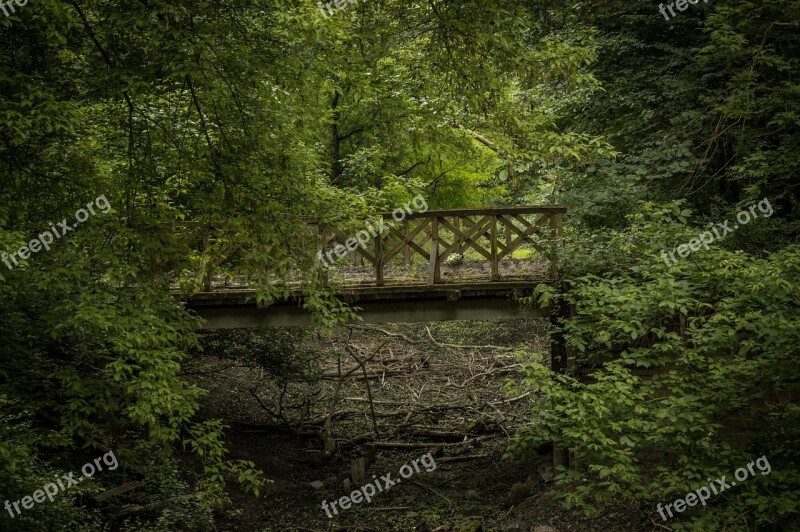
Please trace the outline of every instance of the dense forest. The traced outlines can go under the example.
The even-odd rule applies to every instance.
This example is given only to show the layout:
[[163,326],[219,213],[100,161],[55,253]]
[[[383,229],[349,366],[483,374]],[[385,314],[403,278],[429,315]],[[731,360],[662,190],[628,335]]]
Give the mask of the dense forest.
[[[0,7],[0,388],[0,529],[17,531],[62,530],[800,530],[800,0],[714,0],[567,2],[544,0],[284,0],[8,0]],[[400,504],[377,500],[356,510],[407,508],[401,520],[328,517],[319,504],[342,495],[341,488],[296,486],[296,500],[311,500],[292,520],[281,510],[299,504],[269,491],[290,480],[260,465],[258,456],[290,445],[303,447],[316,468],[347,468],[357,443],[331,440],[333,414],[314,426],[310,396],[349,352],[362,367],[365,358],[398,341],[391,356],[408,356],[432,374],[474,385],[490,374],[492,394],[480,403],[503,408],[493,463],[507,463],[511,474],[553,452],[568,456],[537,484],[544,495],[526,515],[510,514],[523,498],[463,512],[441,473],[479,454],[481,441],[459,456],[456,443],[406,453],[399,463],[439,459],[439,470],[417,468],[416,495]],[[498,326],[468,322],[359,329],[359,310],[338,296],[309,244],[309,219],[350,227],[421,198],[429,210],[566,205],[558,282],[534,284],[520,306],[566,310],[552,331],[533,320]],[[314,327],[209,333],[184,300],[206,290],[202,271],[249,286],[262,307],[298,290]],[[271,385],[242,392],[272,423],[257,418],[263,441],[229,422],[245,405],[223,402],[240,388],[219,392],[225,368],[244,364]],[[368,397],[375,434],[405,419],[375,416],[397,398],[338,382],[335,394]],[[553,370],[547,334],[561,337],[573,361],[565,372]],[[484,415],[466,409],[456,422],[472,441],[487,431]],[[508,365],[474,369],[485,352]],[[200,247],[197,227],[216,229]],[[565,511],[575,518],[570,525],[551,520]],[[394,470],[378,461],[368,475]]]

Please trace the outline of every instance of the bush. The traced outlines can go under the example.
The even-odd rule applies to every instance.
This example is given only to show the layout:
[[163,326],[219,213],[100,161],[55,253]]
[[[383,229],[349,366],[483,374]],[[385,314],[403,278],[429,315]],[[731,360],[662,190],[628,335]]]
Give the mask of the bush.
[[[691,508],[668,523],[676,528],[703,530],[772,526],[783,530],[798,519],[800,480],[798,446],[800,439],[800,409],[797,404],[800,381],[800,305],[800,246],[794,245],[762,258],[739,251],[729,251],[720,242],[669,265],[659,256],[662,248],[670,249],[695,237],[699,230],[686,224],[686,212],[648,205],[642,213],[630,217],[631,227],[608,237],[608,249],[616,249],[618,267],[572,279],[571,289],[562,295],[539,289],[541,299],[564,298],[576,311],[565,327],[569,344],[575,350],[579,367],[588,368],[587,375],[554,375],[537,354],[521,352],[526,373],[522,389],[538,389],[544,396],[534,409],[532,422],[519,433],[509,450],[512,455],[527,456],[542,442],[554,439],[574,452],[573,467],[559,474],[566,501],[592,511],[618,496],[652,506],[669,503],[725,474],[730,480],[735,469],[766,455],[773,469],[768,476],[758,475],[709,500],[707,507]],[[751,431],[733,431],[732,422],[739,416],[749,421]]]

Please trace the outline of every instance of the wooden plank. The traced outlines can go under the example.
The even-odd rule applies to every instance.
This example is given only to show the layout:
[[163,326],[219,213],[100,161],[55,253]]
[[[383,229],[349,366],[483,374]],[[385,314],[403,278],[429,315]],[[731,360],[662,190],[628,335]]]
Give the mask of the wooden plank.
[[[350,286],[340,286],[340,294],[360,300],[390,298],[394,297],[398,294],[409,294],[413,293],[426,296],[445,295],[453,290],[459,290],[474,296],[482,294],[495,294],[497,290],[505,289],[509,290],[531,288],[530,280],[505,280],[498,283],[479,283],[455,280],[432,287],[423,283],[389,285],[382,287],[378,287],[366,285]],[[190,307],[195,308],[202,306],[256,306],[253,299],[257,290],[250,288],[228,288],[209,293],[200,293],[190,296],[183,296],[180,291],[174,291],[173,295],[188,303]],[[295,306],[303,301],[303,292],[298,286],[286,299],[288,305]]]
[[[487,216],[483,218],[470,228],[469,232],[464,235],[464,244],[476,251],[488,260],[491,260],[491,251],[485,249],[475,240],[471,238],[477,234],[479,238],[489,231],[488,227],[491,223],[491,218]],[[460,244],[457,240],[456,242],[446,248],[441,254],[442,258],[446,258],[457,249]],[[453,227],[444,218],[441,224]]]
[[491,235],[490,241],[491,257],[490,261],[491,263],[491,281],[500,281],[498,258],[497,224],[497,215],[492,215],[491,218],[491,229],[490,227]]
[[[374,265],[376,260],[374,255],[362,247],[357,247],[355,252],[362,257],[362,266],[363,264],[363,258],[366,258],[370,263]],[[367,246],[369,247],[370,245],[368,242]]]
[[[333,248],[337,245],[342,245],[351,237],[347,235],[338,227],[333,227],[333,235],[331,236],[326,244],[327,249]],[[375,257],[359,245],[354,251],[347,253],[352,254],[356,254],[367,259],[370,263],[375,264]],[[337,241],[337,237],[342,241]],[[363,259],[362,264],[363,266]]]
[[429,275],[428,284],[431,285],[438,283],[440,279],[438,241],[438,218],[431,218],[431,242],[429,264]]
[[401,240],[397,246],[386,254],[385,257],[384,262],[388,262],[401,251],[410,255],[412,248],[417,251],[427,260],[430,256],[421,248],[413,243],[413,238],[417,236],[424,228],[427,222],[423,222],[416,227],[411,233],[405,235],[395,228],[394,227],[390,228],[390,234],[401,237]]
[[523,231],[519,231],[515,226],[515,230],[518,231],[518,235],[512,242],[511,246],[499,253],[499,259],[503,259],[515,250],[519,248],[520,245],[526,242],[530,243],[537,250],[542,253],[547,253],[547,251],[543,249],[535,242],[530,237],[535,234],[538,233],[542,226],[549,222],[550,216],[543,216],[532,225],[528,224],[529,228]]
[[420,233],[414,236],[408,243],[409,247],[420,255],[427,261],[429,260],[429,252],[423,248],[431,240],[431,231],[432,219],[418,219],[419,226],[423,228]]
[[375,242],[375,262],[374,260],[376,275],[376,282],[377,286],[384,286],[385,282],[384,281],[383,260],[382,251],[382,235],[378,232],[376,237],[374,238]]
[[[488,240],[486,241],[491,241],[491,236],[490,231],[487,224],[485,231],[481,234],[476,236],[479,239],[483,237],[484,237]],[[468,227],[474,227],[475,223],[470,219],[465,216],[461,218],[466,221],[471,225]],[[500,246],[503,247],[502,243]]]
[[[516,214],[510,214],[505,216],[510,219],[512,218],[520,223],[524,225],[525,228],[531,228],[535,224],[532,224],[527,220],[520,215]],[[541,216],[536,222],[543,220],[547,216]],[[519,230],[512,224],[513,229],[518,232]]]
[[132,490],[144,484],[143,482],[137,481],[133,481],[121,485],[96,495],[92,496],[91,499],[98,503],[102,502],[108,499],[127,492]]

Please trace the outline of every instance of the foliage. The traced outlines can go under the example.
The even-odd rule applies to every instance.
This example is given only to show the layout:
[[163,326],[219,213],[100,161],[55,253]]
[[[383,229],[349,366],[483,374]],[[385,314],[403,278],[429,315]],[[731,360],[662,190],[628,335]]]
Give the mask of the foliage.
[[[0,417],[15,430],[0,427],[0,489],[12,496],[29,493],[45,477],[75,462],[88,438],[113,447],[124,464],[147,463],[153,483],[135,504],[182,490],[192,501],[191,527],[208,528],[232,480],[257,493],[261,478],[249,464],[227,460],[222,424],[199,416],[201,391],[182,372],[201,345],[196,319],[176,301],[174,288],[188,294],[201,290],[204,272],[253,286],[260,306],[287,295],[299,279],[305,307],[324,328],[356,318],[356,313],[323,285],[306,216],[355,228],[369,212],[390,210],[422,193],[432,208],[561,202],[572,204],[565,270],[575,289],[561,295],[581,307],[567,331],[598,380],[586,393],[609,406],[604,419],[624,415],[678,411],[666,396],[630,409],[645,386],[629,369],[675,363],[717,371],[706,376],[709,389],[728,392],[721,375],[738,384],[755,375],[773,387],[785,384],[767,371],[768,363],[789,361],[794,290],[775,276],[793,278],[798,220],[798,0],[735,1],[698,4],[666,23],[648,1],[610,0],[599,5],[483,0],[413,2],[370,0],[323,19],[314,0],[201,2],[193,0],[133,2],[36,0],[0,23],[0,222],[0,252],[9,253],[102,193],[113,206],[13,269],[0,266]],[[687,226],[689,210],[712,222],[765,196],[777,207],[774,220],[739,231],[724,244],[666,269],[657,256],[661,248],[694,236]],[[314,376],[314,361],[302,351],[300,338],[286,333],[273,348],[254,334],[227,353],[246,357],[285,379]],[[664,387],[692,391],[692,406],[707,398],[684,436],[718,428],[709,420],[718,398],[700,390],[700,376],[666,372]],[[65,499],[14,524],[24,529],[53,523],[56,515],[93,527],[97,516]],[[621,451],[607,491],[642,498],[630,479],[643,475],[636,460]],[[180,526],[180,511],[164,507],[129,521],[139,528]],[[794,482],[778,434],[769,440],[778,467],[764,482]],[[686,471],[703,467],[722,443],[700,441],[702,450],[683,456]],[[653,433],[692,453],[670,422]],[[582,405],[570,394],[586,385],[566,380],[559,405]],[[785,497],[764,502],[763,521],[779,522],[779,506]],[[583,429],[613,439],[608,427],[586,423],[572,433],[576,447]],[[742,445],[731,443],[729,459],[745,456]],[[583,463],[609,458],[596,448]],[[662,209],[641,201],[677,202]],[[735,347],[729,364],[719,354]],[[683,314],[682,336],[673,330]],[[620,383],[620,398],[607,397]],[[740,400],[760,399],[748,391]]]
[[[757,475],[710,501],[708,507],[686,512],[679,527],[695,529],[766,527],[780,529],[797,520],[800,509],[793,494],[800,487],[797,447],[800,410],[797,406],[800,320],[799,296],[800,248],[792,245],[763,258],[715,244],[668,266],[658,253],[661,246],[669,249],[696,236],[703,229],[691,226],[679,208],[647,206],[629,219],[630,227],[608,239],[621,264],[603,275],[591,274],[573,278],[571,290],[562,294],[541,291],[546,298],[562,298],[574,308],[575,316],[566,323],[565,332],[585,374],[555,375],[536,354],[519,352],[527,367],[523,388],[539,389],[544,396],[534,409],[533,419],[509,449],[513,454],[526,455],[543,441],[557,441],[574,451],[574,467],[562,471],[559,479],[571,487],[564,495],[569,503],[594,511],[613,498],[622,497],[647,504],[651,509],[658,503],[666,504],[703,485],[706,478],[731,477],[735,469],[766,455],[773,470],[768,476]],[[744,419],[754,430],[738,431]]]
[[[471,1],[459,15],[454,6],[383,1],[365,3],[325,21],[312,0],[282,4],[243,1],[123,3],[99,0],[61,2],[40,0],[1,20],[0,41],[7,52],[0,60],[0,248],[8,254],[94,198],[105,194],[113,210],[90,220],[18,266],[0,273],[0,398],[0,416],[19,428],[0,443],[0,455],[8,462],[0,486],[8,494],[28,493],[39,481],[39,471],[54,471],[90,439],[114,448],[123,466],[147,462],[154,485],[138,502],[173,488],[193,498],[196,528],[208,528],[214,510],[226,503],[225,487],[233,479],[257,494],[262,480],[249,464],[227,460],[221,423],[198,416],[202,390],[183,375],[189,353],[198,351],[197,321],[175,300],[172,287],[189,294],[201,289],[204,270],[256,287],[256,302],[263,305],[289,292],[291,280],[301,278],[305,306],[325,328],[355,318],[354,310],[333,297],[334,289],[320,286],[314,246],[299,245],[311,236],[304,216],[316,216],[323,221],[356,224],[370,211],[391,209],[422,192],[433,206],[476,206],[508,201],[507,192],[551,166],[610,153],[602,140],[556,123],[570,95],[589,94],[597,85],[587,68],[595,56],[592,30],[577,24],[556,32],[540,25],[533,13],[514,2]],[[286,334],[275,349],[262,349],[263,340],[241,344],[256,362],[285,378],[309,375],[313,362],[292,346],[300,339]],[[159,469],[173,470],[181,449],[193,456],[198,475],[154,475]],[[178,514],[164,507],[130,522],[168,528]],[[79,515],[90,528],[90,512],[74,508],[62,515]],[[40,414],[57,417],[59,427],[47,426]],[[203,230],[211,224],[219,228],[204,239]],[[475,137],[488,134],[492,147]]]
[[[527,384],[542,391],[543,399],[534,409],[531,423],[510,447],[513,454],[526,455],[547,439],[562,442],[574,450],[574,467],[560,475],[566,500],[595,512],[602,503],[618,496],[644,504],[652,515],[656,503],[669,503],[702,484],[766,454],[774,468],[770,475],[753,479],[714,499],[708,509],[695,509],[664,525],[697,529],[784,529],[797,520],[797,415],[797,232],[799,195],[796,176],[798,131],[798,1],[738,2],[696,4],[665,23],[652,3],[615,1],[577,6],[579,19],[597,29],[597,56],[591,71],[602,87],[563,120],[592,134],[606,138],[620,155],[559,172],[550,198],[573,206],[567,222],[563,291],[541,285],[534,300],[547,306],[560,301],[572,305],[575,313],[563,326],[581,373],[555,376],[537,355],[525,353]],[[660,253],[677,247],[766,197],[777,214],[737,229],[731,236],[668,266]],[[759,428],[743,435],[735,431],[739,415]],[[531,188],[532,197],[544,197],[547,189]]]

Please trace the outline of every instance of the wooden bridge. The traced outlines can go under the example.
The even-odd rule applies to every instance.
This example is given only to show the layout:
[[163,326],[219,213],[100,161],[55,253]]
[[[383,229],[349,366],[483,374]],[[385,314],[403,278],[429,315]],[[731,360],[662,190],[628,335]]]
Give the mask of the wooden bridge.
[[[367,322],[407,322],[530,317],[541,313],[536,310],[522,310],[513,297],[527,295],[538,283],[553,283],[558,279],[560,249],[563,243],[562,220],[567,206],[541,206],[432,211],[408,214],[398,221],[391,213],[378,214],[384,225],[383,232],[366,229],[377,224],[343,227],[308,220],[321,264],[333,263],[321,268],[322,282],[336,287],[337,297],[362,309],[358,314]],[[253,301],[255,291],[235,283],[215,282],[209,263],[202,274],[204,290],[188,299],[187,305],[206,319],[207,328],[237,328],[308,324],[311,316],[303,309],[303,298],[299,289],[287,298],[260,309]],[[210,240],[207,230],[203,236],[204,256]],[[304,239],[301,246],[315,245]]]

